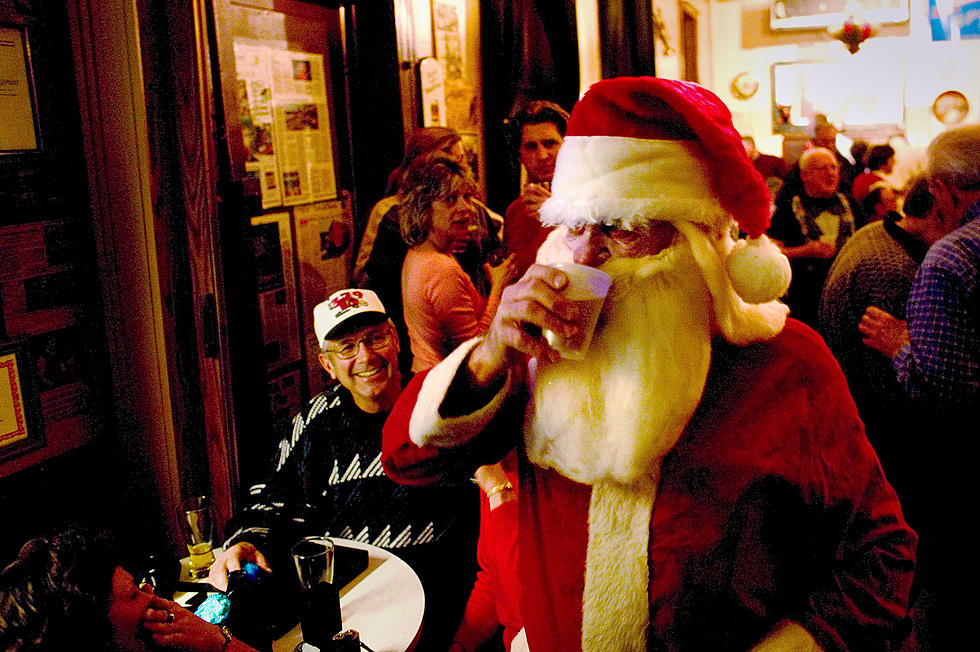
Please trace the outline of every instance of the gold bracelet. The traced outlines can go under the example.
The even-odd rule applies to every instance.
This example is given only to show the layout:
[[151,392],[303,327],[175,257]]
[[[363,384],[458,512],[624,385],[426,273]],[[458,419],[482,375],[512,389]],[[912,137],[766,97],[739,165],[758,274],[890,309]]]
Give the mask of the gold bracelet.
[[228,649],[232,642],[233,638],[232,634],[230,630],[227,625],[220,625],[220,631],[224,639],[224,643],[221,649],[224,652]]
[[497,485],[488,490],[485,494],[488,499],[492,496],[507,490],[514,490],[514,487],[510,481]]

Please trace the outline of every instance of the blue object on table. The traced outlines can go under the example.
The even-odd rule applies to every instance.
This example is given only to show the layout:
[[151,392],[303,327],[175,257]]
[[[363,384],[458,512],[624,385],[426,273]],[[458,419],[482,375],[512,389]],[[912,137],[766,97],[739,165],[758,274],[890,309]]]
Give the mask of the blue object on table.
[[208,596],[195,612],[196,615],[208,622],[214,624],[222,624],[229,618],[231,603],[230,598],[225,594],[221,593],[213,593]]
[[259,579],[261,575],[261,569],[255,563],[251,562],[246,562],[243,569],[249,579]]

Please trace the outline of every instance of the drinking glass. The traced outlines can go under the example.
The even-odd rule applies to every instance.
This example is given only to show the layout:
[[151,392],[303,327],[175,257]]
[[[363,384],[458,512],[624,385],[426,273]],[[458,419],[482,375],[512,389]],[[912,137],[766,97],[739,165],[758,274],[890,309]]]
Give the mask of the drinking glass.
[[299,580],[303,590],[300,622],[304,640],[308,644],[324,649],[331,645],[333,636],[342,629],[342,621],[338,589],[333,585],[334,567],[334,544],[328,537],[306,537],[294,545],[291,551]]
[[334,544],[328,537],[314,536],[302,539],[292,547],[292,554],[301,586],[304,590],[311,589],[321,582],[333,583],[334,565]]
[[548,344],[566,359],[581,360],[587,353],[606,296],[611,286],[611,277],[603,271],[587,266],[571,262],[552,265],[564,273],[569,281],[563,292],[564,296],[577,304],[580,311],[579,323],[575,334],[567,338],[549,329],[544,329],[543,334]]
[[182,528],[189,554],[189,566],[190,574],[193,579],[200,579],[206,577],[215,559],[212,546],[213,530],[213,514],[206,497],[202,496],[196,496],[185,500],[182,505],[183,511]]

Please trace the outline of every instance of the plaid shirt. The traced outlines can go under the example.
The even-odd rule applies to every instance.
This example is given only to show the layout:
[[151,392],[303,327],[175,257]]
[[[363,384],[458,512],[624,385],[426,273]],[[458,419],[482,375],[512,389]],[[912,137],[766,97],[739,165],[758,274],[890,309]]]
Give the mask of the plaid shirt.
[[907,306],[907,321],[911,344],[902,347],[895,359],[896,376],[913,398],[926,400],[937,408],[976,406],[980,395],[980,246],[980,201],[965,214],[962,226],[933,245],[918,271]]

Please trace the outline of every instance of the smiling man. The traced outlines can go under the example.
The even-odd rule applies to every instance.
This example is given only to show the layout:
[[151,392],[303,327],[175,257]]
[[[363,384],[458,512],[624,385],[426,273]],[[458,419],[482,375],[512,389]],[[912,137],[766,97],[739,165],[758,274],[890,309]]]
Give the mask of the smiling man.
[[233,519],[225,551],[218,555],[210,573],[210,582],[222,589],[227,583],[227,574],[249,560],[282,573],[293,573],[287,549],[303,536],[324,535],[353,539],[388,549],[411,565],[422,581],[426,593],[425,640],[433,641],[433,649],[445,649],[460,617],[472,582],[479,500],[472,483],[441,487],[408,487],[395,484],[384,475],[380,462],[382,426],[404,383],[397,364],[400,340],[377,295],[369,290],[345,289],[334,293],[314,308],[314,329],[321,348],[320,364],[337,384],[311,399],[294,419],[292,431],[281,440],[272,473],[266,481],[251,488],[247,507]]

